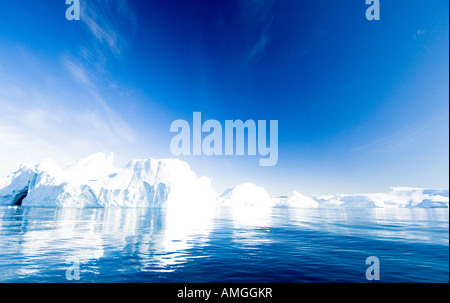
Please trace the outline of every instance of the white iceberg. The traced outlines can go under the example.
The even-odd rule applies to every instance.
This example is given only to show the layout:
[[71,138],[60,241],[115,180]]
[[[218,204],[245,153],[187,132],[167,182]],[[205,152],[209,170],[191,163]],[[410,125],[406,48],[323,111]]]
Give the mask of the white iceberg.
[[276,200],[272,199],[268,192],[262,187],[258,187],[252,183],[245,183],[240,185],[234,186],[224,191],[218,198],[219,203],[223,205],[232,206],[257,206],[268,207],[276,205]]
[[205,178],[197,178],[195,174],[186,163],[176,159],[158,159],[134,160],[122,169],[115,168],[113,164],[113,155],[98,153],[63,168],[59,167],[54,161],[48,160],[34,167],[24,166],[0,183],[0,198],[3,204],[21,204],[25,206],[34,206],[49,207],[60,206],[83,207],[166,207],[169,203],[182,204],[192,207],[215,201],[216,195]]
[[389,193],[351,194],[342,194],[330,196],[321,196],[316,198],[320,206],[327,207],[332,207],[336,206],[345,207],[362,207],[385,208],[406,208],[419,207],[423,208],[438,207],[448,207],[449,203],[449,190],[435,190],[418,188],[404,187],[392,187]]
[[19,205],[26,196],[28,191],[28,186],[31,179],[35,176],[36,172],[35,168],[27,165],[21,165],[18,171],[17,171],[0,181],[0,204],[8,204]]
[[288,207],[310,208],[314,208],[319,207],[319,203],[311,197],[302,194],[295,191],[294,191],[292,195],[287,199],[286,203]]

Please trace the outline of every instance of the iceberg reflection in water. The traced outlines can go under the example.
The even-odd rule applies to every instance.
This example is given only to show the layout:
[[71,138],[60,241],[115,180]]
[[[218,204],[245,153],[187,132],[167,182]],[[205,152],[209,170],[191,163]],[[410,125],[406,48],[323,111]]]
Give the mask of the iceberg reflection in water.
[[219,207],[199,213],[185,209],[129,208],[116,208],[102,209],[0,207],[0,282],[67,282],[65,273],[69,265],[67,260],[77,260],[80,265],[80,282],[249,282],[365,282],[365,259],[369,256],[377,256],[381,263],[381,280],[385,282],[449,282],[449,263],[448,209],[337,209],[251,208],[245,207]]

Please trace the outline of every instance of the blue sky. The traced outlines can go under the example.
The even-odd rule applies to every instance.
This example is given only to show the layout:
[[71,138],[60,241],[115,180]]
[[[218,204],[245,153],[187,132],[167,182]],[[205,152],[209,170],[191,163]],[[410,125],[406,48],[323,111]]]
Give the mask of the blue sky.
[[272,194],[285,194],[295,190],[308,194],[351,193],[388,190],[390,186],[415,186],[447,189],[449,182],[449,61],[449,1],[381,1],[381,20],[369,22],[365,19],[366,1],[259,1],[255,0],[225,1],[188,0],[110,1],[81,1],[81,21],[66,21],[65,16],[66,5],[64,0],[44,1],[19,0],[0,2],[0,175],[5,176],[23,162],[36,163],[50,157],[63,164],[98,151],[115,152],[117,166],[125,165],[130,158],[171,157],[170,141],[174,134],[169,132],[171,121],[178,119],[191,120],[193,111],[201,111],[203,119],[279,120],[279,161],[275,167],[258,167],[258,156],[182,156],[198,174],[211,177],[215,190],[221,191],[229,186],[249,181],[264,187]]

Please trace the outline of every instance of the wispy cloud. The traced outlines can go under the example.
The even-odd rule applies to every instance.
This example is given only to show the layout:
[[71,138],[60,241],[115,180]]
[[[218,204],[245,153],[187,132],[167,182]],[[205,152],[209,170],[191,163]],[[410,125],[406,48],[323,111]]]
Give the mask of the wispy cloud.
[[100,133],[104,133],[110,141],[117,142],[120,140],[130,143],[134,143],[136,137],[132,129],[108,104],[104,99],[95,84],[95,76],[86,69],[84,68],[82,64],[73,62],[66,58],[63,58],[62,63],[87,95],[87,97],[90,101],[90,106],[95,105],[96,110],[90,110],[80,115],[86,119],[86,122],[90,123],[95,128],[101,131]]
[[439,127],[440,123],[442,119],[436,118],[429,121],[419,123],[415,123],[399,130],[389,135],[382,137],[376,139],[366,144],[357,147],[352,149],[351,152],[368,152],[366,151],[378,152],[391,150],[395,150],[400,148],[414,143],[436,131],[436,128]]
[[93,38],[93,42],[78,46],[71,54],[64,54],[61,59],[62,66],[73,78],[84,94],[84,98],[90,101],[78,113],[77,122],[90,127],[88,133],[97,135],[110,144],[117,144],[121,142],[132,143],[136,142],[136,136],[132,128],[110,105],[104,98],[97,84],[101,83],[101,87],[109,87],[116,90],[118,95],[123,94],[119,90],[116,82],[111,76],[108,70],[108,60],[119,60],[127,46],[129,37],[133,35],[137,25],[137,19],[135,14],[131,9],[126,0],[113,0],[107,1],[94,0],[84,2],[82,6],[81,20],[85,23]]
[[75,63],[67,59],[63,59],[63,65],[76,81],[84,85],[90,85],[90,81],[88,77],[87,73],[84,68],[81,67],[81,65]]
[[[107,46],[115,56],[120,56],[123,48],[126,46],[126,36],[124,35],[130,36],[134,30],[136,25],[136,17],[130,8],[126,0],[111,0],[109,1],[94,0],[90,1],[86,1],[82,6],[81,20],[86,24],[89,30],[99,43]],[[119,24],[124,26],[125,28],[119,26]]]
[[276,1],[272,0],[241,0],[240,3],[241,13],[241,17],[253,20],[253,22],[260,23],[264,23],[272,17],[273,11],[273,7]]
[[[271,37],[271,31],[274,18],[274,8],[275,0],[242,0],[240,3],[240,16],[244,23],[246,28],[242,30],[249,32],[248,33],[251,43],[252,43],[247,57],[247,62],[257,60],[263,57],[266,49],[268,47]],[[258,37],[255,40],[254,37]]]
[[248,57],[248,61],[251,61],[260,56],[263,54],[270,40],[270,32],[272,25],[273,21],[273,17],[264,29],[260,36],[260,37],[253,46]]

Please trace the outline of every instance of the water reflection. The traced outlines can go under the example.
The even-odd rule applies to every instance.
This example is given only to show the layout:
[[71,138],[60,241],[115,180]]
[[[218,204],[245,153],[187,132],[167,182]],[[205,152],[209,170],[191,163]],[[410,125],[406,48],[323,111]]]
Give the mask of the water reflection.
[[[270,265],[277,261],[277,266],[287,266],[303,258],[312,264],[319,264],[331,251],[354,255],[366,249],[363,244],[370,240],[397,243],[412,243],[442,245],[448,250],[448,210],[408,209],[320,209],[225,207],[204,209],[200,212],[193,209],[170,208],[166,209],[138,208],[79,209],[65,208],[48,209],[39,208],[4,207],[0,209],[0,281],[17,281],[23,278],[27,280],[63,282],[67,259],[77,260],[82,264],[87,264],[84,275],[90,274],[93,281],[98,275],[107,281],[121,281],[125,278],[142,273],[152,273],[157,275],[155,279],[176,271],[192,261],[203,259],[208,262],[231,258],[262,261],[261,255],[265,255]],[[232,264],[239,271],[239,264]]]
[[277,220],[277,216],[272,212],[276,211],[274,208],[268,207],[238,206],[232,207],[228,206],[224,206],[218,209],[218,216],[228,222],[228,226],[231,231],[231,238],[234,243],[245,249],[257,249],[261,245],[271,243],[271,238],[266,236],[269,231],[270,233],[270,228],[273,224],[273,219]]
[[[308,229],[325,231],[332,234],[373,238],[381,238],[384,240],[428,243],[449,245],[449,238],[445,234],[445,230],[448,234],[448,209],[442,209],[396,208],[329,208],[307,209],[296,208],[298,209],[287,209],[283,212],[286,219],[284,222],[290,222],[302,228]],[[437,233],[434,231],[443,231],[444,233]]]
[[[13,278],[17,275],[22,276],[28,276],[39,273],[40,269],[51,266],[58,267],[63,267],[67,260],[76,260],[81,263],[85,263],[102,258],[116,258],[116,251],[121,251],[123,255],[135,256],[138,261],[137,267],[144,271],[150,268],[153,270],[170,271],[170,266],[182,263],[187,259],[186,251],[195,245],[202,245],[207,239],[212,227],[212,211],[202,213],[186,210],[141,208],[125,209],[88,209],[60,208],[54,209],[9,207],[1,209],[0,232],[2,256],[0,260],[0,267],[9,261],[16,261],[17,271],[1,271],[1,279]],[[118,268],[119,271],[133,270],[133,268]]]

